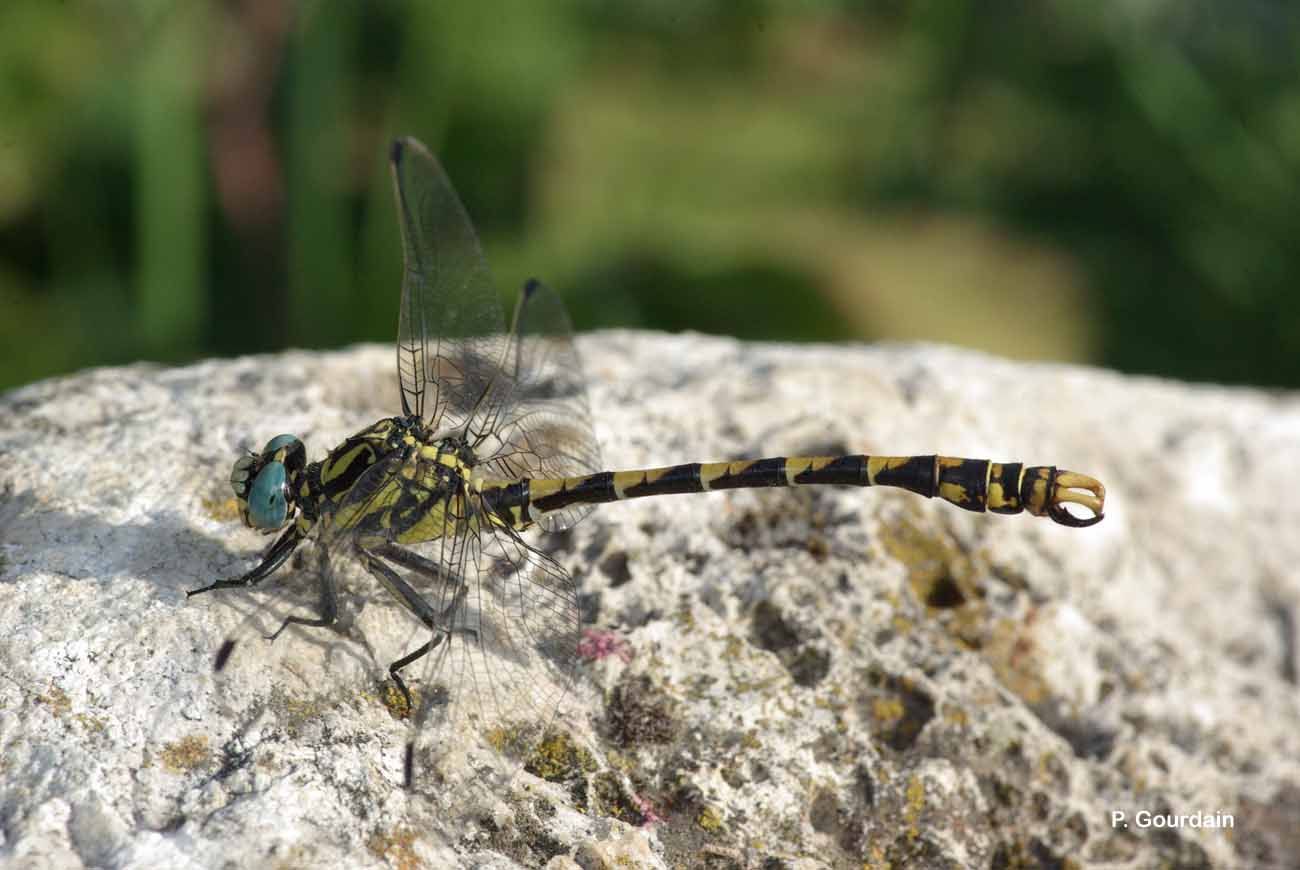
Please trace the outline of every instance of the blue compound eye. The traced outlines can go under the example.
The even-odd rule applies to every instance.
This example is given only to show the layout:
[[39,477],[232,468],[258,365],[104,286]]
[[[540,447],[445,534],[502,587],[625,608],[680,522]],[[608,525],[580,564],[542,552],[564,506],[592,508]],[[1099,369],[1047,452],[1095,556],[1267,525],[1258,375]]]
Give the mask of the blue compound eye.
[[272,454],[278,450],[298,440],[294,435],[288,434],[282,434],[273,438],[267,443],[262,452],[263,456],[267,456],[268,454]]
[[259,529],[278,529],[285,523],[288,510],[286,494],[286,470],[281,462],[270,462],[260,471],[254,480],[247,499],[249,520],[252,526]]

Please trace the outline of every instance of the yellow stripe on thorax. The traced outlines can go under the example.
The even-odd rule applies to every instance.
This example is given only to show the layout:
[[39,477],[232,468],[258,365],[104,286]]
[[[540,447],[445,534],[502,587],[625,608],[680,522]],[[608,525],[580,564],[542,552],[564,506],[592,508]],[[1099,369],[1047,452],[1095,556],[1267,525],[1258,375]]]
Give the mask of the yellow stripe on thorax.
[[[440,501],[422,508],[422,514],[419,521],[394,538],[397,543],[412,544],[436,540],[453,533],[470,530],[459,530],[449,527],[449,521],[446,512],[446,502]],[[457,506],[464,502],[459,496],[450,500],[454,512],[463,513]]]
[[321,481],[327,489],[332,482],[352,465],[354,461],[373,462],[374,452],[373,447],[368,443],[362,442],[354,445],[351,449],[340,455],[332,455],[322,464],[320,472]]
[[334,512],[330,518],[331,524],[339,529],[347,529],[356,525],[366,516],[386,511],[394,505],[401,496],[404,484],[401,480],[390,478],[365,502],[345,506]]

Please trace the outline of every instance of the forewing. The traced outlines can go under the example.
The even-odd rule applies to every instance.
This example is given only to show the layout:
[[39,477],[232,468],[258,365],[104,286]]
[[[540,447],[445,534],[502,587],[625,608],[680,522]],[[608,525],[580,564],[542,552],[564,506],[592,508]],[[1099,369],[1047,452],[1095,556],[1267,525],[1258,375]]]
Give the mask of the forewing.
[[[509,389],[494,392],[482,419],[484,428],[496,436],[483,442],[491,447],[479,456],[488,474],[504,478],[551,478],[589,475],[602,469],[587,395],[585,374],[573,340],[570,320],[558,294],[534,279],[525,286],[516,309],[509,352],[504,362]],[[577,505],[546,514],[539,523],[547,531],[559,531],[572,525],[592,511],[593,505]]]
[[404,250],[404,266],[397,346],[399,376],[404,413],[418,415],[434,428],[459,428],[481,403],[484,396],[497,389],[501,360],[507,345],[500,303],[472,225],[447,176],[432,154],[413,138],[395,139],[389,156]]

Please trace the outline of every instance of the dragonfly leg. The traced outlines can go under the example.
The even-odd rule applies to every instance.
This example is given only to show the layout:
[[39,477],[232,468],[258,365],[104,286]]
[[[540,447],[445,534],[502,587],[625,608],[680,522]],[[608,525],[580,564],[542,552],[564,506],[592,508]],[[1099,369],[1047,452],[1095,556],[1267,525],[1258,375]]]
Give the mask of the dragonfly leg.
[[453,579],[453,575],[442,565],[415,552],[390,543],[385,543],[374,548],[374,552],[389,560],[423,575],[437,583],[445,583]]
[[[478,632],[471,628],[453,628],[451,624],[468,591],[467,584],[440,565],[417,554],[392,544],[380,544],[372,551],[357,542],[355,548],[365,567],[417,618],[434,633],[433,637],[415,650],[390,663],[388,672],[409,706],[413,703],[408,687],[399,674],[403,668],[427,655],[453,632],[471,635],[477,642]],[[383,561],[384,557],[442,584],[455,583],[456,590],[447,606],[437,612],[424,597]]]
[[303,534],[296,524],[289,527],[266,551],[258,565],[239,577],[215,581],[209,585],[198,589],[188,590],[186,594],[189,597],[217,589],[246,587],[258,584],[279,569],[303,540]]
[[286,617],[278,629],[270,635],[266,635],[266,639],[273,641],[290,625],[300,625],[308,627],[326,627],[334,624],[337,619],[337,601],[333,575],[329,563],[328,551],[323,546],[319,550],[319,570],[321,601],[319,618],[292,616]]

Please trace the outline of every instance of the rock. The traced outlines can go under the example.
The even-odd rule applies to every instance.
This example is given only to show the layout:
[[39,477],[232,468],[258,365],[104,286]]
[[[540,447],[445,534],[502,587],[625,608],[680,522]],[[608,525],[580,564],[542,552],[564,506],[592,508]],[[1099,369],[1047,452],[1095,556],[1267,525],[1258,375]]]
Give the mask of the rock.
[[[99,370],[30,385],[0,398],[0,863],[28,867],[233,865],[556,866],[998,867],[1084,865],[1300,866],[1300,692],[1296,688],[1300,504],[1285,487],[1300,476],[1300,398],[1249,390],[1192,386],[1071,367],[1022,365],[946,348],[749,345],[725,339],[616,332],[580,338],[607,468],[820,452],[934,453],[1060,466],[1099,477],[1109,489],[1105,522],[1071,530],[1034,517],[977,515],[896,490],[808,488],[672,496],[608,505],[543,545],[578,579],[591,630],[567,708],[511,780],[492,777],[480,746],[447,752],[403,788],[403,748],[411,731],[386,692],[387,649],[418,635],[374,583],[349,585],[338,629],[294,629],[254,650],[235,678],[212,669],[223,639],[262,620],[263,594],[184,592],[251,568],[267,541],[239,524],[226,482],[235,455],[285,431],[303,435],[313,460],[359,427],[398,411],[391,347]],[[314,559],[301,559],[267,582],[295,607],[312,608]],[[1186,817],[1187,828],[1141,827],[1139,812]],[[1230,813],[1232,829],[1205,826]]]

